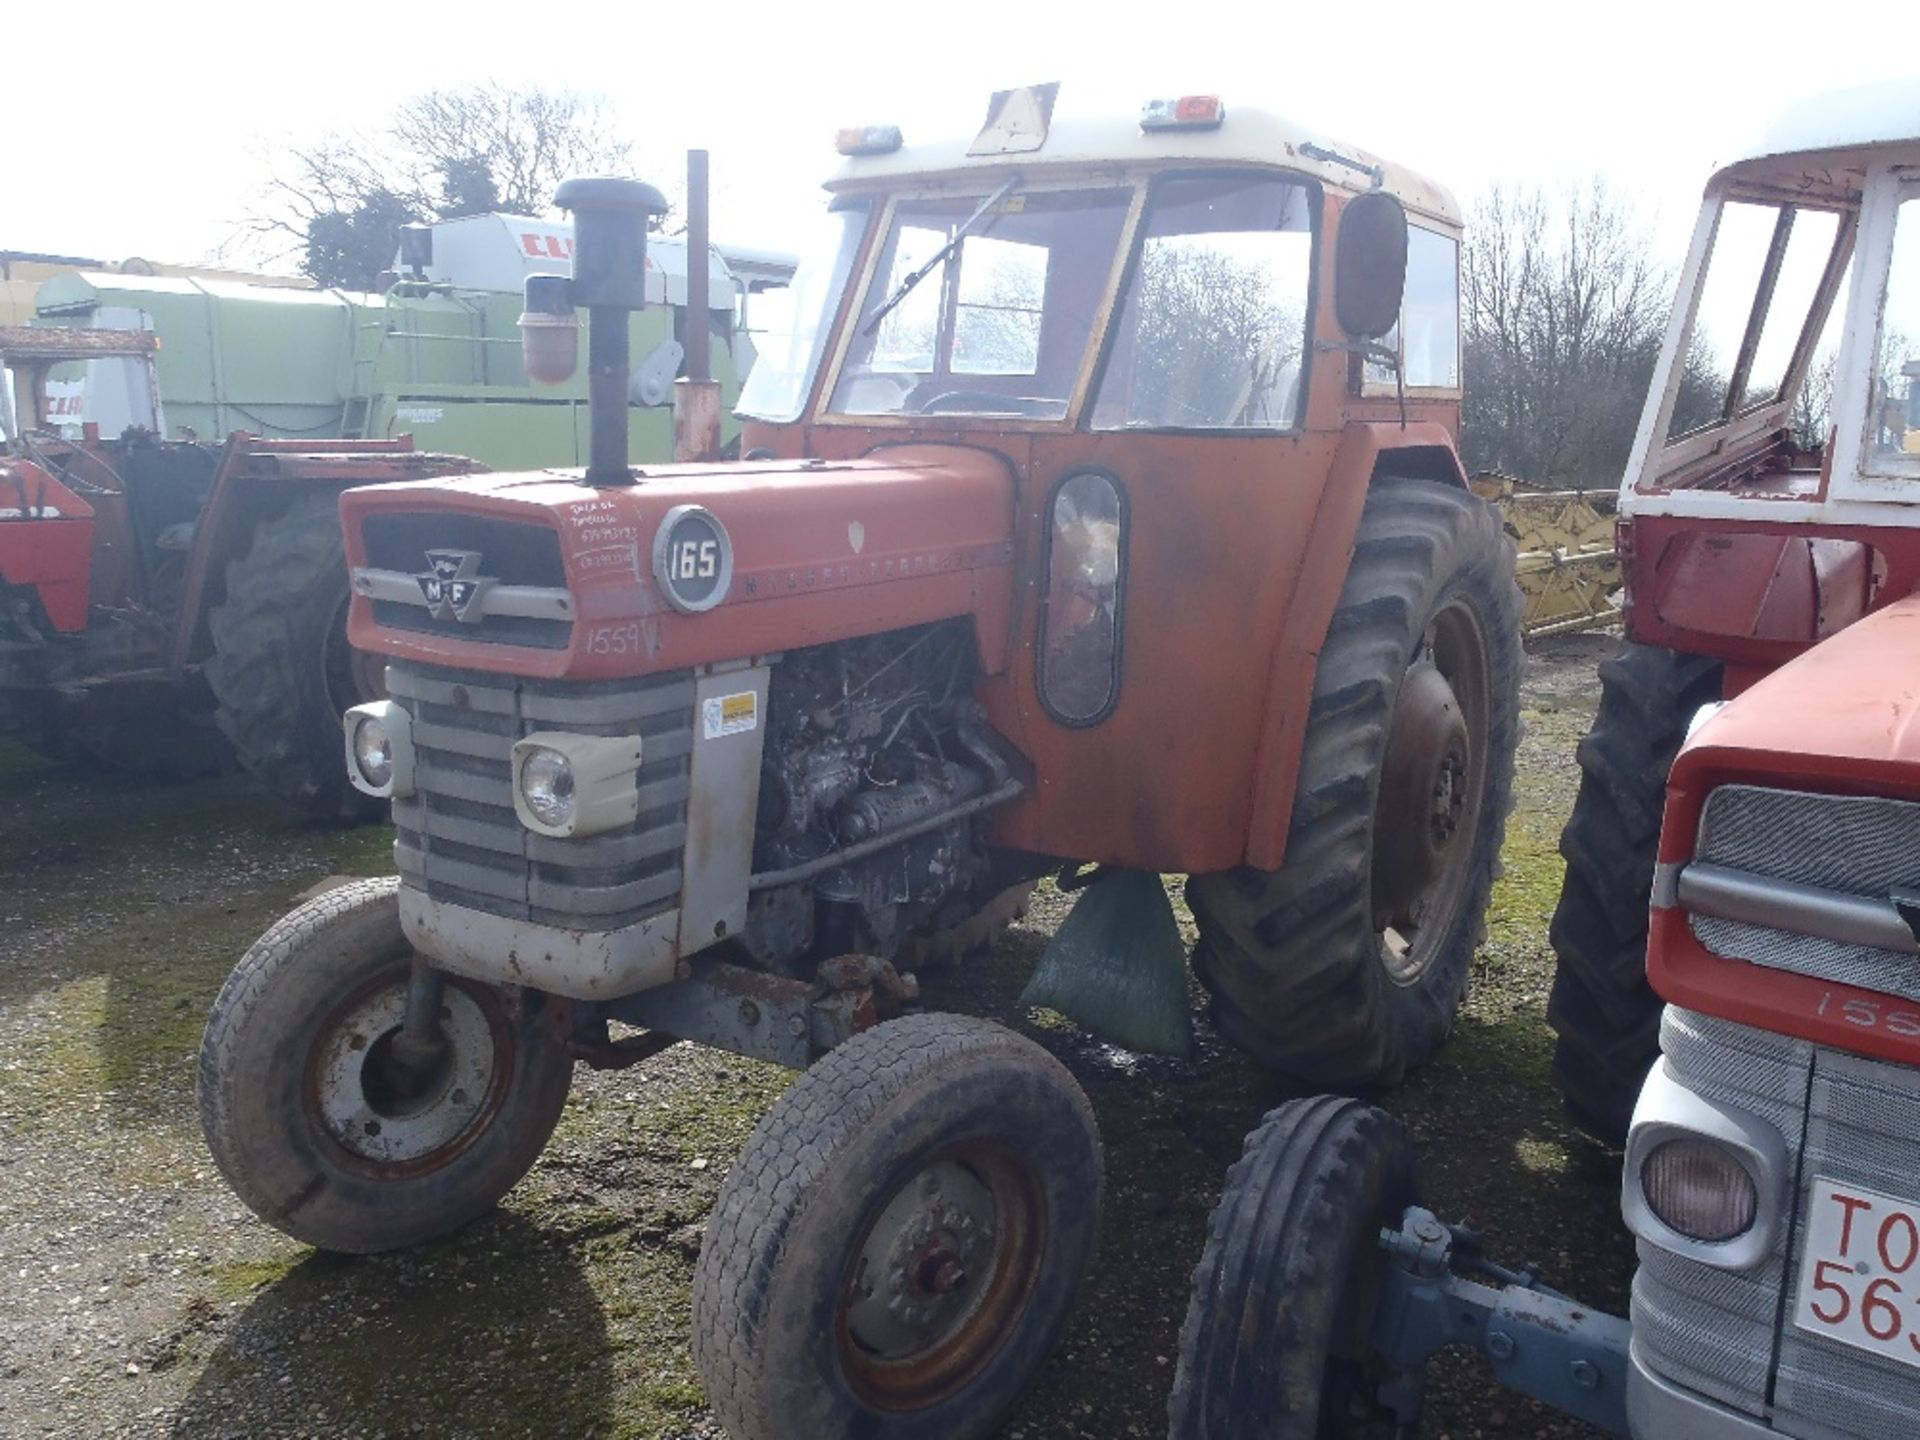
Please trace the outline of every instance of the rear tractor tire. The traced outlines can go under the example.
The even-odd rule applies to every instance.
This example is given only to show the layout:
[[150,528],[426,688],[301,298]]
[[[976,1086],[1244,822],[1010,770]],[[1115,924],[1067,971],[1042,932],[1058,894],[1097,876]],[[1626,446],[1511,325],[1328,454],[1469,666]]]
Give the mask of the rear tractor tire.
[[246,770],[269,789],[323,822],[353,822],[379,818],[384,803],[356,790],[346,776],[341,717],[350,706],[384,697],[383,663],[352,650],[345,637],[349,591],[337,497],[331,490],[301,494],[283,514],[257,527],[247,551],[227,564],[224,599],[208,616],[214,647],[204,671],[218,703],[217,718]]
[[1558,1036],[1553,1073],[1571,1117],[1584,1129],[1609,1145],[1623,1144],[1642,1082],[1658,1055],[1661,1001],[1646,982],[1645,963],[1651,890],[1669,771],[1694,713],[1721,696],[1722,678],[1719,662],[1660,648],[1630,645],[1600,665],[1601,699],[1592,729],[1577,747],[1582,776],[1572,815],[1560,839],[1567,870],[1549,934],[1558,962],[1547,1015]]
[[1026,1388],[1061,1334],[1091,1255],[1102,1188],[1101,1150],[1090,1105],[1065,1068],[1035,1044],[988,1021],[925,1013],[884,1023],[849,1039],[803,1075],[757,1126],[720,1189],[694,1278],[693,1351],[712,1406],[733,1440],[811,1440],[848,1435],[868,1440],[969,1440],[989,1433]]
[[353,882],[306,902],[274,925],[247,951],[218,996],[202,1043],[198,1095],[202,1128],[220,1172],[247,1206],[278,1230],[323,1250],[364,1254],[409,1246],[451,1232],[489,1210],[533,1165],[557,1122],[570,1086],[572,1061],[544,1013],[517,1011],[503,990],[446,976],[438,1029],[444,1045],[426,1062],[405,1063],[397,1044],[414,957],[399,924],[397,879]]
[[1248,868],[1191,878],[1186,892],[1201,932],[1193,966],[1213,997],[1213,1020],[1224,1034],[1264,1064],[1316,1085],[1344,1089],[1394,1083],[1438,1048],[1449,1032],[1480,940],[1509,808],[1518,730],[1521,607],[1510,543],[1492,507],[1458,487],[1418,480],[1376,479],[1361,519],[1350,567],[1318,659],[1284,866],[1275,872]]
[[1247,1140],[1243,1156],[1230,1171],[1194,1275],[1169,1408],[1171,1440],[1324,1440],[1395,1433],[1373,1401],[1382,1375],[1371,1337],[1388,1256],[1378,1243],[1381,1229],[1395,1227],[1416,1196],[1412,1142],[1392,1116],[1359,1101],[1323,1096],[1289,1102],[1271,1112]]

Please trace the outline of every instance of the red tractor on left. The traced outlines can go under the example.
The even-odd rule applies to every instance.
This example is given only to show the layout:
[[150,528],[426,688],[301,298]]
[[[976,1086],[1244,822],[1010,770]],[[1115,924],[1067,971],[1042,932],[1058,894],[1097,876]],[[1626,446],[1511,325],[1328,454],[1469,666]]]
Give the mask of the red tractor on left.
[[143,428],[106,440],[90,425],[76,439],[50,422],[47,379],[54,366],[77,362],[118,364],[152,405],[152,334],[0,326],[0,371],[12,373],[12,394],[0,397],[0,712],[0,734],[16,734],[39,750],[131,770],[178,775],[210,772],[237,761],[269,787],[321,819],[357,818],[369,804],[339,773],[339,713],[384,694],[378,671],[346,645],[347,577],[337,513],[338,494],[350,485],[462,473],[479,468],[471,460],[414,451],[412,441],[264,440],[237,432],[223,444],[165,441]]

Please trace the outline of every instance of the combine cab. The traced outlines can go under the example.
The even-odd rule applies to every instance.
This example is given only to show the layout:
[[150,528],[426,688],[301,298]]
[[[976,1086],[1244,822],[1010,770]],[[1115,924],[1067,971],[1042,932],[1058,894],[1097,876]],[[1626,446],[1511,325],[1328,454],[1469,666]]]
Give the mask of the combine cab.
[[343,500],[355,646],[384,661],[389,700],[348,712],[344,756],[357,787],[392,801],[397,878],[356,883],[292,912],[246,954],[217,1003],[202,1050],[202,1122],[222,1172],[262,1218],[313,1245],[362,1252],[422,1241],[485,1211],[534,1161],[559,1114],[573,1060],[622,1065],[685,1038],[809,1069],[760,1125],[723,1186],[695,1279],[694,1349],[715,1407],[738,1440],[981,1435],[993,1428],[1060,1334],[1091,1249],[1101,1187],[1100,1147],[1086,1098],[1045,1050],[982,1020],[918,1013],[915,968],[988,939],[1047,873],[1086,890],[1031,993],[1132,1045],[1190,1037],[1185,957],[1159,874],[1184,871],[1202,939],[1193,960],[1223,1032],[1278,1070],[1338,1085],[1393,1081],[1443,1041],[1465,986],[1503,832],[1516,734],[1520,614],[1510,544],[1459,466],[1458,213],[1442,188],[1274,117],[1197,96],[1149,105],[1140,120],[1053,120],[1054,88],[1004,92],[972,141],[906,147],[891,127],[844,132],[823,252],[796,280],[800,324],[748,380],[740,463],[630,467],[626,430],[628,340],[656,193],[631,181],[570,181],[557,199],[577,216],[573,274],[527,280],[528,370],[564,377],[586,309],[593,440],[589,467],[356,490]]

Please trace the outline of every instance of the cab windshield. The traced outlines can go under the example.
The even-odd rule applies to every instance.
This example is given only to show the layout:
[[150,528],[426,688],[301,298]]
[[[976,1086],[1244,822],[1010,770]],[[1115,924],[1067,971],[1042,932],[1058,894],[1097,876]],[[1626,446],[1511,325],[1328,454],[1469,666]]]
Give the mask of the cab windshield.
[[1067,413],[1106,293],[1133,192],[1121,189],[1042,192],[1012,190],[968,225],[990,194],[902,202],[896,207],[829,406],[834,412],[856,416],[960,414],[1059,420]]

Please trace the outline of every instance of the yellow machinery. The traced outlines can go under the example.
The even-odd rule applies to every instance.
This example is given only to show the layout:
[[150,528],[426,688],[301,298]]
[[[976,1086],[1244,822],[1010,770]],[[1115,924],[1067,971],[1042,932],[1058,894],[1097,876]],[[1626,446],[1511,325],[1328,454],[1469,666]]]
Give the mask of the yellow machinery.
[[1523,629],[1528,638],[1601,627],[1618,619],[1617,595],[1623,580],[1614,541],[1615,493],[1610,490],[1549,490],[1497,472],[1480,472],[1472,481],[1475,492],[1498,505],[1517,550],[1516,576],[1524,598]]

